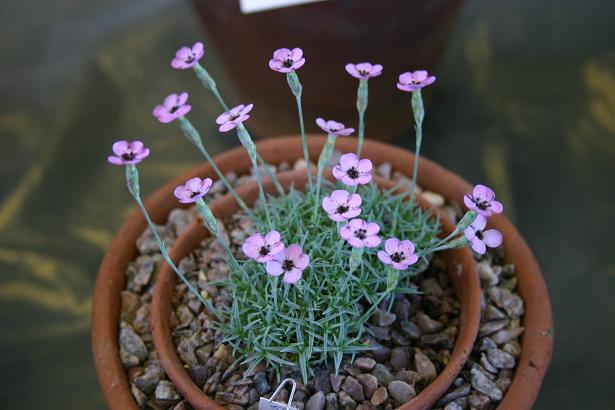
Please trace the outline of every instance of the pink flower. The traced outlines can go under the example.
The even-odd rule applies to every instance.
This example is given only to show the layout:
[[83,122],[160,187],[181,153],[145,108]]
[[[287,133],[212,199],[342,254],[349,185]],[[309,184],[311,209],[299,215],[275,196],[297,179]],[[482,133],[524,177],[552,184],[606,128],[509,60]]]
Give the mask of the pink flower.
[[262,263],[270,261],[273,257],[284,250],[284,244],[282,243],[280,233],[276,231],[271,231],[264,236],[259,233],[257,233],[247,238],[242,247],[244,254],[250,258]]
[[464,195],[464,203],[469,209],[477,212],[477,213],[486,217],[490,217],[494,214],[498,214],[503,212],[503,206],[500,202],[495,200],[495,192],[488,187],[480,184],[474,187],[473,190],[472,195],[468,194]]
[[362,202],[362,198],[357,194],[351,194],[344,190],[336,190],[332,192],[331,196],[323,198],[322,205],[323,209],[327,212],[330,219],[337,222],[342,222],[359,215],[361,211],[360,206]]
[[153,115],[162,123],[169,123],[178,118],[185,116],[191,110],[191,106],[187,104],[188,94],[186,91],[179,94],[171,94],[166,97],[162,105],[157,105],[153,111]]
[[371,63],[364,62],[366,63],[351,64],[347,64],[345,67],[346,71],[355,78],[364,80],[370,78],[379,76],[382,72],[383,66],[379,64],[372,65]]
[[486,252],[486,247],[494,248],[500,246],[502,243],[503,238],[501,233],[494,229],[485,230],[487,219],[484,215],[477,215],[477,216],[473,223],[469,227],[464,230],[465,237],[469,240],[474,251],[482,255]]
[[353,186],[366,184],[370,182],[372,177],[371,173],[372,167],[372,162],[368,159],[364,159],[360,160],[356,154],[352,153],[348,153],[341,156],[339,165],[336,165],[333,169],[333,176],[347,186]]
[[332,120],[326,121],[321,118],[317,118],[316,121],[317,124],[321,129],[329,134],[336,136],[348,136],[354,132],[354,128],[347,128],[342,124]]
[[358,248],[369,247],[377,247],[381,242],[381,238],[378,234],[380,230],[379,224],[373,223],[368,223],[361,219],[351,219],[345,226],[340,229],[340,236],[351,245]]
[[171,66],[176,69],[186,69],[191,68],[202,58],[204,54],[204,50],[203,43],[197,42],[191,47],[182,47],[177,51],[175,56],[171,62]]
[[241,104],[222,114],[217,117],[216,123],[220,125],[219,131],[224,132],[230,131],[235,128],[240,124],[251,117],[247,114],[253,109],[253,104],[245,105]]
[[297,282],[301,279],[303,270],[309,265],[309,256],[303,253],[301,247],[297,244],[292,244],[282,251],[272,257],[273,258],[266,263],[266,269],[267,273],[273,276],[278,276],[284,273],[283,282],[293,284]]
[[139,140],[131,142],[123,140],[113,143],[112,149],[115,155],[108,156],[108,160],[111,164],[118,165],[125,165],[136,164],[140,162],[148,156],[149,156],[150,152],[149,148],[145,148],[143,143]]
[[398,270],[404,270],[418,261],[418,257],[415,253],[415,246],[410,240],[400,240],[396,238],[390,238],[385,241],[385,251],[378,251],[378,257],[384,264],[389,265]]
[[296,70],[303,66],[305,62],[305,58],[303,58],[303,51],[299,48],[293,48],[292,50],[285,48],[280,48],[273,53],[273,58],[269,62],[269,67],[273,70],[282,73],[288,73]]
[[433,76],[429,76],[427,71],[423,70],[418,70],[413,72],[405,72],[399,76],[399,81],[397,84],[398,89],[403,91],[412,92],[427,86],[435,82],[437,77]]
[[201,179],[196,177],[186,181],[183,185],[178,186],[174,191],[175,197],[182,203],[193,203],[200,198],[202,198],[209,190],[212,184],[212,180],[209,178]]

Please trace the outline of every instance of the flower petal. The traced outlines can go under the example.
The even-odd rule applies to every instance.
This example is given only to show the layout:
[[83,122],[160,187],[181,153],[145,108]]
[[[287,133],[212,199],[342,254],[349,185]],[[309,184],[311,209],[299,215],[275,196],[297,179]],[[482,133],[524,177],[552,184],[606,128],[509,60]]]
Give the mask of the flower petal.
[[283,283],[294,284],[296,283],[301,279],[302,275],[302,271],[299,269],[294,268],[290,271],[285,273],[283,279]]
[[[385,264],[391,264],[391,260],[389,255],[387,252],[380,250],[382,251],[378,251],[377,255],[378,255],[379,260]],[[386,242],[385,243],[386,245]]]
[[128,151],[130,145],[129,145],[128,141],[122,140],[114,143],[112,147],[112,151],[118,156],[120,157]]
[[275,259],[273,259],[266,262],[266,270],[269,275],[274,276],[278,276],[282,274],[283,272],[282,266],[282,262]]
[[486,247],[484,242],[477,237],[475,237],[470,241],[473,249],[478,253],[482,255],[486,252]]
[[385,248],[386,252],[390,255],[398,251],[400,243],[400,240],[396,238],[390,238],[385,241]]
[[502,233],[494,229],[490,229],[483,232],[483,240],[486,245],[492,248],[498,247],[502,244],[503,238]]
[[353,153],[346,153],[340,157],[340,165],[342,169],[347,170],[351,168],[356,167],[359,161],[357,155]]
[[375,235],[374,236],[370,236],[366,237],[363,241],[364,245],[368,247],[375,247],[380,245],[383,239],[379,236]]

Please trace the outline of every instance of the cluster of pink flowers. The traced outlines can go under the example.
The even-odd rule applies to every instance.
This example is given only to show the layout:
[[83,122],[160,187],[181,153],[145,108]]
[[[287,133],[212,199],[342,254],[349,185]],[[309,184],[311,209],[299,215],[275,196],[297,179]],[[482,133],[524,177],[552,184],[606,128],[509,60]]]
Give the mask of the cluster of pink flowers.
[[493,190],[486,186],[478,184],[474,187],[472,194],[468,194],[464,196],[464,204],[471,210],[477,212],[477,217],[469,227],[464,230],[464,234],[470,243],[473,250],[480,254],[485,254],[487,247],[494,248],[500,246],[503,240],[502,233],[494,229],[485,229],[487,224],[487,218],[503,212],[503,206],[500,202],[495,200],[495,194]]
[[300,245],[296,244],[292,244],[287,247],[283,244],[280,233],[276,231],[272,231],[264,235],[257,233],[247,238],[242,247],[244,254],[257,262],[265,264],[267,273],[272,276],[278,276],[283,275],[283,282],[290,284],[296,284],[301,278],[304,270],[308,267],[310,259],[308,255],[304,253]]

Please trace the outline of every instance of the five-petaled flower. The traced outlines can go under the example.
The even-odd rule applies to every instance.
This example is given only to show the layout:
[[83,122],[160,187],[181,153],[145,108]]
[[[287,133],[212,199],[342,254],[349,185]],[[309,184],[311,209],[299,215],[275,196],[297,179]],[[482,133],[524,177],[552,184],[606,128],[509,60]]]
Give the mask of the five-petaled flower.
[[415,246],[410,240],[400,240],[397,238],[390,238],[385,241],[384,248],[386,250],[378,252],[378,257],[384,264],[389,265],[398,270],[404,270],[418,261],[418,257],[415,253]]
[[250,258],[262,263],[270,261],[273,257],[284,250],[284,245],[281,239],[280,233],[277,231],[271,231],[264,236],[260,233],[256,233],[246,239],[242,247],[244,254]]
[[481,255],[485,253],[487,247],[494,248],[500,246],[502,242],[502,235],[499,231],[492,229],[485,230],[487,219],[484,215],[478,215],[474,221],[469,227],[464,230],[464,234],[470,243],[474,251]]
[[353,186],[366,184],[370,182],[372,177],[371,173],[372,167],[372,162],[368,159],[360,159],[355,153],[348,153],[340,156],[340,164],[335,166],[332,171],[335,178],[348,186]]
[[231,130],[235,128],[240,124],[251,117],[247,114],[253,109],[253,104],[245,105],[241,104],[222,114],[217,117],[216,122],[220,126],[219,129],[220,132],[226,132]]
[[162,104],[155,107],[152,114],[162,123],[169,123],[178,118],[185,116],[191,110],[191,106],[187,104],[188,94],[186,91],[179,94],[174,93],[167,96]]
[[203,57],[204,53],[204,48],[203,43],[197,42],[191,47],[182,47],[177,51],[175,56],[171,62],[171,66],[176,69],[186,69],[191,68]]
[[269,275],[278,276],[283,275],[283,282],[293,284],[297,282],[301,279],[303,270],[309,265],[309,256],[303,253],[301,246],[297,244],[292,244],[285,249],[272,257],[273,258],[266,263],[266,270]]
[[366,63],[348,64],[344,67],[349,74],[358,79],[365,80],[370,78],[379,76],[382,72],[383,66],[379,64],[372,65],[371,63],[364,62]]
[[115,155],[108,156],[108,162],[115,165],[127,165],[136,164],[140,162],[150,154],[149,148],[145,148],[143,143],[137,140],[130,142],[123,140],[113,143],[112,149]]
[[368,223],[361,219],[357,218],[351,220],[339,230],[340,236],[352,246],[357,248],[370,247],[377,247],[381,242],[381,238],[378,234],[380,230],[380,226],[375,223]]
[[399,81],[397,84],[398,89],[408,92],[412,92],[427,86],[435,82],[437,77],[433,76],[429,76],[428,72],[424,70],[419,70],[412,72],[408,72],[402,73],[399,77]]
[[209,178],[202,179],[198,177],[188,179],[183,185],[177,186],[174,192],[175,197],[182,203],[193,203],[204,196],[209,190],[212,185],[212,180]]
[[327,212],[330,219],[337,222],[341,222],[355,217],[359,215],[361,211],[360,206],[362,202],[362,198],[357,194],[351,194],[344,190],[336,190],[332,192],[331,196],[323,198],[322,205],[323,209]]
[[273,70],[282,73],[288,73],[296,70],[303,66],[305,62],[305,58],[303,58],[303,51],[299,48],[294,48],[291,50],[287,48],[280,48],[273,53],[273,57],[269,62],[269,67]]
[[331,135],[336,136],[346,136],[350,135],[354,132],[354,128],[347,128],[341,123],[332,120],[326,121],[321,118],[317,118],[316,121],[317,125],[324,131]]
[[470,210],[474,210],[480,215],[487,217],[491,216],[494,214],[498,214],[503,212],[503,206],[500,202],[495,200],[495,194],[493,190],[486,186],[478,184],[474,187],[472,194],[466,194],[464,197],[464,203]]

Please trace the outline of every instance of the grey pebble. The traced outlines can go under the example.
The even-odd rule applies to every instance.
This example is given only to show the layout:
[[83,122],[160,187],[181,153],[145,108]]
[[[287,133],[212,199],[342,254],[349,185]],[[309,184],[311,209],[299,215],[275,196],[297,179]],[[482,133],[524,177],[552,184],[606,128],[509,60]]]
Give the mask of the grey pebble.
[[511,355],[499,349],[494,349],[487,351],[487,357],[490,363],[494,366],[501,369],[511,369],[515,367],[516,363],[515,358]]
[[496,402],[502,400],[502,392],[498,388],[494,382],[490,380],[481,372],[475,367],[471,371],[471,381],[472,387],[481,393],[485,394],[492,400]]
[[402,404],[408,402],[416,393],[413,387],[402,381],[395,380],[390,383],[388,387],[388,391],[390,396],[399,403]]
[[317,391],[314,395],[313,394],[307,402],[306,401],[305,408],[307,410],[324,410],[326,405],[326,401],[325,394],[321,391]]

